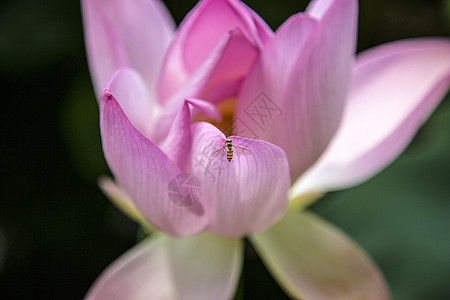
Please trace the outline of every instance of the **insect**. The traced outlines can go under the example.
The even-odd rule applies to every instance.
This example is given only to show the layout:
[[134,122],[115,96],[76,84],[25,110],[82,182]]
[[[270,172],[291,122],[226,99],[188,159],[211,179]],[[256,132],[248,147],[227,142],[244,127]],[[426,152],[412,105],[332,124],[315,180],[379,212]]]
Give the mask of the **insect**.
[[229,138],[228,137],[225,141],[225,145],[218,150],[214,152],[213,156],[218,156],[222,154],[225,149],[226,149],[226,153],[227,159],[230,163],[233,157],[233,146],[241,156],[241,154],[246,155],[250,154],[249,150],[247,148],[236,146],[232,144],[232,140]]

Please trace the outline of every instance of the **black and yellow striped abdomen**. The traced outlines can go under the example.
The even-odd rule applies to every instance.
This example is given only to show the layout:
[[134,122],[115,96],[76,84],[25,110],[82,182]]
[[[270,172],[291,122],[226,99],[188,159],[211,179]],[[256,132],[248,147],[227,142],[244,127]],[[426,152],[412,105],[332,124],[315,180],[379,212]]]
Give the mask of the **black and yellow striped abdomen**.
[[231,139],[227,138],[226,143],[225,141],[225,145],[227,149],[227,160],[230,162],[231,161],[233,156],[233,152],[232,147],[233,147]]
[[232,160],[233,156],[233,150],[231,148],[227,148],[227,160],[230,162]]

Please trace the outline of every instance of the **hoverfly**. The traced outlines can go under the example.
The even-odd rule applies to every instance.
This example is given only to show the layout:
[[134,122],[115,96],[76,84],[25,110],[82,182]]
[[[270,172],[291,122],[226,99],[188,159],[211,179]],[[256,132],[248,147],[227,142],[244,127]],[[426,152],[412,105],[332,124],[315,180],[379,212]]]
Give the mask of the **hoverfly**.
[[250,154],[250,151],[246,148],[234,145],[233,144],[231,139],[229,138],[228,137],[225,141],[225,145],[213,153],[213,156],[220,156],[224,151],[226,148],[226,156],[228,161],[231,162],[231,161],[233,157],[233,147],[234,147],[238,154],[241,155],[246,155]]

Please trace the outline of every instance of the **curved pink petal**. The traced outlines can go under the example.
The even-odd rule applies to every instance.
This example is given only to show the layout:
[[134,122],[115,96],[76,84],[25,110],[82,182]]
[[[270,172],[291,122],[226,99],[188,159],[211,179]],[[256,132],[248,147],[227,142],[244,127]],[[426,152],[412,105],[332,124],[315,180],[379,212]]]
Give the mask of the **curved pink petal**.
[[320,0],[318,4],[328,3],[321,14],[310,16],[306,14],[297,14],[286,21],[277,31],[273,40],[268,43],[251,73],[246,78],[239,97],[237,112],[237,132],[248,131],[245,136],[263,139],[280,146],[287,154],[291,170],[291,178],[294,180],[316,161],[327,145],[337,129],[341,116],[350,80],[350,73],[355,49],[357,4],[355,0],[339,0],[324,2]]
[[116,299],[144,300],[151,299],[232,299],[235,290],[242,265],[242,241],[237,239],[226,239],[208,234],[204,234],[182,239],[175,239],[168,236],[156,234],[150,238],[140,243],[118,259],[104,271],[91,288],[86,296],[85,300]]
[[251,241],[260,256],[274,277],[290,296],[297,299],[319,300],[326,299],[338,299],[355,300],[359,299],[374,300],[383,300],[390,299],[390,294],[387,286],[377,268],[367,255],[343,233],[333,226],[313,214],[304,212],[300,213],[288,212],[282,220],[265,232],[256,234],[251,237]]
[[177,166],[154,143],[139,132],[132,124],[125,114],[114,96],[106,90],[102,95],[100,103],[100,123],[103,147],[106,159],[111,170],[119,184],[133,200],[135,205],[144,216],[155,226],[167,233],[178,236],[183,236],[198,233],[206,226],[207,218],[201,201],[188,208],[179,206],[172,202],[168,193],[168,186],[170,181],[175,179],[180,172]]
[[286,208],[287,200],[287,191],[290,185],[289,168],[285,153],[278,147],[267,142],[258,140],[251,140],[239,137],[230,137],[233,143],[233,155],[231,161],[227,161],[227,155],[224,148],[225,142],[225,136],[215,127],[208,123],[201,122],[193,125],[192,172],[202,181],[202,191],[209,218],[209,231],[222,236],[242,236],[265,229],[281,217]]
[[259,53],[258,49],[250,43],[248,39],[239,28],[235,28],[228,33],[230,35],[229,42],[220,60],[218,61],[214,71],[208,81],[205,89],[202,93],[202,98],[207,99],[212,102],[216,102],[236,95],[244,77],[245,77],[253,65],[257,58]]
[[214,105],[209,102],[200,99],[194,98],[187,98],[186,101],[203,113],[208,117],[215,121],[220,122],[222,121],[222,116],[218,108]]
[[310,1],[306,10],[307,14],[316,18],[319,19],[323,18],[324,16],[328,11],[332,5],[335,5],[336,0],[314,0]]
[[[164,105],[164,114],[160,119],[158,125],[158,131],[155,140],[158,143],[166,137],[171,126],[173,119],[180,109],[183,103],[186,98],[197,98],[209,100],[219,99],[228,95],[232,95],[237,92],[232,89],[237,87],[235,76],[242,76],[246,72],[245,69],[250,67],[249,64],[252,60],[241,62],[241,58],[250,58],[256,55],[256,50],[241,33],[241,31],[236,29],[226,33],[215,46],[207,58],[202,64],[189,78],[180,89],[177,90]],[[239,66],[235,62],[243,63]]]
[[127,68],[121,68],[114,73],[108,83],[106,84],[105,89],[116,97],[125,113],[137,129],[150,139],[154,135],[155,127],[161,108],[158,102],[157,102],[151,97],[146,84],[140,74],[133,69]]
[[[236,10],[242,10],[242,15],[249,15],[252,20],[250,23],[250,27],[252,34],[258,37],[255,41],[259,47],[259,48],[263,48],[268,41],[273,38],[274,32],[266,22],[254,11],[244,3],[240,1],[229,2],[235,7]],[[254,28],[253,26],[252,22],[254,24]]]
[[351,91],[344,114],[343,120],[338,131],[321,159],[295,184],[292,192],[294,196],[309,192],[317,191],[321,192],[349,187],[368,179],[385,167],[406,147],[418,129],[428,117],[448,90],[450,83],[450,41],[442,39],[416,39],[390,43],[364,52],[358,57]]
[[196,108],[200,111],[211,117],[220,118],[220,113],[214,105],[208,102],[192,98],[190,99],[186,99],[184,104],[181,108],[178,113],[172,121],[172,125],[165,140],[161,144],[161,148],[174,163],[182,170],[184,169],[186,164],[187,164],[191,149],[192,142],[191,127],[191,114],[189,105]]
[[91,75],[96,93],[98,96],[115,70],[121,67],[130,67],[136,69],[143,77],[152,95],[156,89],[156,82],[164,55],[172,37],[174,29],[174,23],[169,13],[161,1],[151,0],[83,0],[82,5],[86,48]]
[[[249,42],[251,46],[257,49],[268,37],[270,30],[258,16],[239,1],[233,0],[207,0],[201,2],[189,13],[181,24],[172,42],[164,61],[158,84],[158,94],[160,101],[164,102],[178,89],[185,83],[191,75],[207,58],[216,45],[228,31],[238,28]],[[236,61],[231,58],[228,62],[228,67],[231,71],[235,68],[242,68],[239,54],[235,55],[237,50],[241,50],[242,54],[248,50],[236,48],[236,50],[231,53]],[[234,78],[235,82],[241,78]],[[245,63],[250,64],[252,60]]]

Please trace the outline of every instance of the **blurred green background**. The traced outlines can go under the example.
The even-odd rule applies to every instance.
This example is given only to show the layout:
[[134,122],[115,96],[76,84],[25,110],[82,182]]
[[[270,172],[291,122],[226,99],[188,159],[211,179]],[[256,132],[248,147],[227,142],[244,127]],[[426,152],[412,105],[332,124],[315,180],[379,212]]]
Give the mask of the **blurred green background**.
[[[79,1],[3,0],[0,5],[0,80],[2,88],[2,169],[0,211],[0,299],[80,299],[101,271],[110,263],[134,244],[136,226],[112,206],[96,186],[97,177],[108,172],[100,147],[97,104],[91,86],[85,57]],[[395,299],[403,300],[426,299],[450,299],[450,257],[450,99],[448,95],[402,156],[385,170],[367,183],[347,191],[330,194],[310,208],[343,229],[366,249],[382,269],[391,287]],[[422,36],[450,36],[450,1],[436,0],[362,0],[360,4],[358,51],[392,40]],[[272,279],[251,249],[247,249],[241,291],[244,299],[282,299],[287,297]],[[255,10],[275,29],[291,14],[304,10],[308,1],[271,1],[253,0],[245,2]],[[196,1],[171,1],[165,1],[178,24]]]

